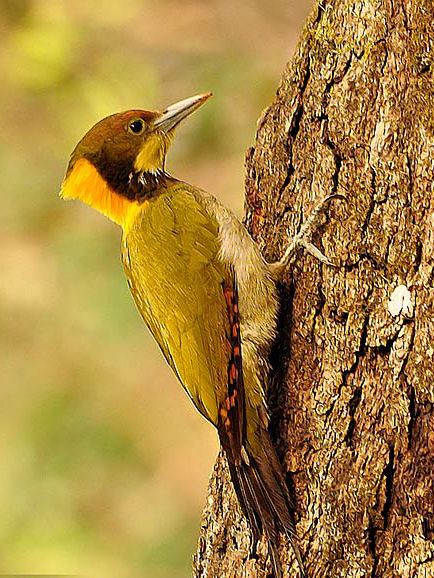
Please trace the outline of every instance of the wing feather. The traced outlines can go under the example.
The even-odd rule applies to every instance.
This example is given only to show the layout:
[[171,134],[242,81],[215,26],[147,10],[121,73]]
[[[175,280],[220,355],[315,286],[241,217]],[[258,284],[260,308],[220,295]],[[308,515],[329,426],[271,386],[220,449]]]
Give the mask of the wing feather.
[[244,395],[242,389],[242,370],[239,359],[234,358],[234,304],[228,305],[229,292],[236,298],[236,286],[234,272],[220,257],[219,226],[217,222],[188,190],[178,190],[161,195],[148,204],[124,240],[124,266],[137,307],[169,363],[197,408],[206,418],[221,429],[222,421],[221,409],[229,406],[230,423],[222,431],[235,460],[239,460],[244,432]]

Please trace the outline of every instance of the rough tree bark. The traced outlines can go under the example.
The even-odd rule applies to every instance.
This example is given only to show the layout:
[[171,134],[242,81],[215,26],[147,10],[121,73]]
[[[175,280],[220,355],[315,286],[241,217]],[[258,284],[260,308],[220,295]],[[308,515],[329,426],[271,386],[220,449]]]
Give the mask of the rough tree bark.
[[[434,214],[433,191],[434,145],[434,3],[430,0],[322,0],[313,10],[292,63],[286,68],[274,102],[259,121],[256,146],[247,152],[247,224],[269,260],[277,258],[310,209],[321,198],[335,191],[346,195],[347,203],[334,201],[315,240],[338,267],[326,267],[302,254],[282,291],[283,304],[280,336],[273,356],[275,375],[271,396],[272,432],[296,498],[298,530],[309,577],[434,577]],[[267,577],[264,543],[255,548],[231,488],[224,460],[219,457],[212,475],[194,567],[195,577]],[[288,561],[287,576],[300,575],[286,544],[281,553]]]

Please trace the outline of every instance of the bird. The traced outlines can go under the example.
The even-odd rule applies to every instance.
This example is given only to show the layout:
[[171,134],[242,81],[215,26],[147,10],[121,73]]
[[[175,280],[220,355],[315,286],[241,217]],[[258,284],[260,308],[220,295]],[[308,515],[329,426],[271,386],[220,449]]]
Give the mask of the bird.
[[212,195],[171,175],[166,169],[166,156],[178,125],[206,102],[213,93],[204,93],[180,101],[161,111],[135,109],[110,115],[96,123],[83,137],[72,152],[60,192],[62,199],[78,199],[97,210],[122,228],[121,257],[127,281],[137,308],[171,368],[198,411],[216,428],[225,454],[236,495],[256,541],[265,533],[273,574],[278,578],[283,576],[278,547],[281,534],[289,540],[303,577],[305,571],[295,529],[294,503],[287,489],[284,471],[268,432],[269,418],[266,398],[270,372],[269,353],[276,337],[279,302],[276,282],[288,268],[299,248],[303,247],[327,265],[332,263],[309,240],[318,217],[334,194],[327,197],[313,211],[278,262],[268,263],[241,222]]

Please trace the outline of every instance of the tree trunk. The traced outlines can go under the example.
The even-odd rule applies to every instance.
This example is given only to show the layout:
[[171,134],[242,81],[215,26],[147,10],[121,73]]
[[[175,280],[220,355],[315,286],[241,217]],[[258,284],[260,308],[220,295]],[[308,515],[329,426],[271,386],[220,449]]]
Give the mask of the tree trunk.
[[[328,194],[343,193],[348,202],[334,200],[314,240],[337,266],[325,266],[302,253],[282,290],[281,332],[273,356],[275,372],[271,394],[272,432],[296,500],[298,533],[309,577],[434,577],[434,215],[433,190],[434,147],[434,5],[432,0],[321,0],[308,21],[293,62],[286,68],[274,102],[259,121],[256,146],[247,152],[247,225],[269,260],[277,259],[312,207]],[[269,570],[265,543],[253,544],[245,521],[237,505],[224,460],[220,456],[212,476],[194,566],[194,576],[204,578],[266,577]],[[281,548],[287,576],[299,576],[292,552],[285,546]]]

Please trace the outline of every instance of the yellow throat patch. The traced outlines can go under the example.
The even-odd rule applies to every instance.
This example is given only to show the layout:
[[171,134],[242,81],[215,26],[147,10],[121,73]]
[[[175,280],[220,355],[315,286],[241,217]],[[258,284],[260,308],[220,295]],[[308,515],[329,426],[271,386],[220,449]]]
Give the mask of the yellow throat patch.
[[71,172],[65,179],[61,187],[60,196],[65,199],[78,199],[94,208],[114,222],[118,224],[126,231],[143,205],[135,201],[132,201],[116,193],[107,183],[99,173],[92,163],[86,159],[82,158],[75,163]]
[[134,167],[137,171],[153,171],[163,168],[165,156],[172,139],[172,135],[159,132],[157,132],[150,135],[143,144],[135,160]]

